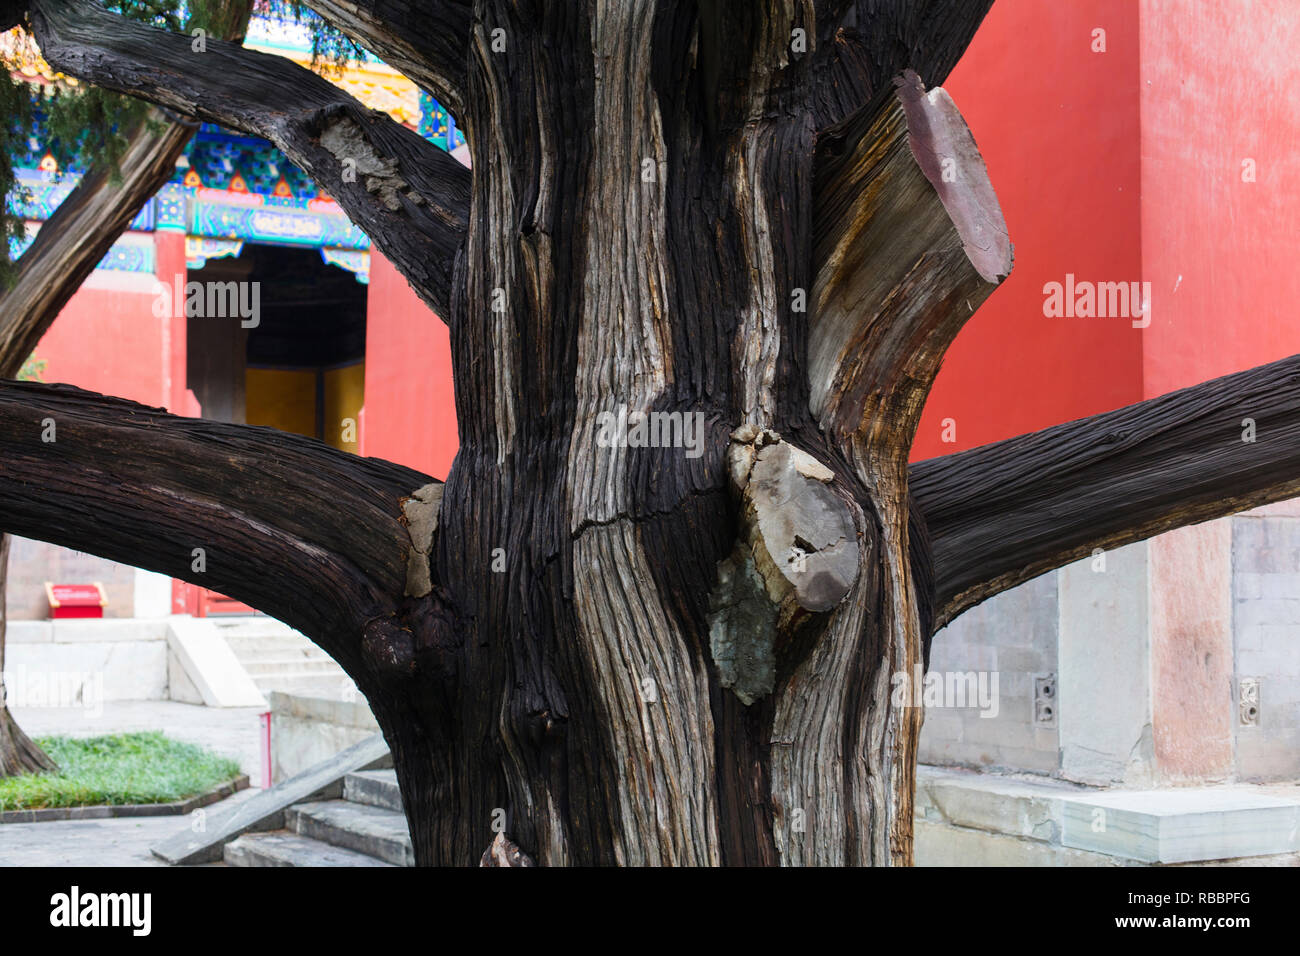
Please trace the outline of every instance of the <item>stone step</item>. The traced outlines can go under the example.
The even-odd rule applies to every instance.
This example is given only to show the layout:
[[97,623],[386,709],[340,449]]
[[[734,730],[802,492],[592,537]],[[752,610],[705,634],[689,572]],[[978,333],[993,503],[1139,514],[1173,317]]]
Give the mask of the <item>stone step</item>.
[[255,660],[271,657],[323,659],[330,660],[329,656],[317,646],[299,639],[279,637],[260,638],[254,637],[227,638],[227,644],[240,660]]
[[331,659],[313,659],[305,657],[277,657],[267,659],[242,661],[246,671],[252,677],[275,675],[318,675],[343,674],[342,668]]
[[406,820],[402,813],[368,805],[339,800],[298,804],[289,808],[286,814],[287,826],[299,835],[326,842],[336,846],[373,856],[398,866],[414,866],[414,857]]
[[356,690],[355,685],[343,672],[333,675],[264,675],[252,677],[254,683],[265,696],[275,691],[306,697],[317,697],[329,700],[362,700],[360,693]]
[[222,852],[224,861],[228,866],[251,867],[385,867],[394,865],[375,857],[296,834],[286,830],[247,834],[227,844]]
[[403,810],[399,785],[394,770],[377,770],[350,773],[344,779],[344,800],[399,812]]
[[306,640],[304,635],[282,622],[266,617],[237,617],[215,616],[210,619],[227,639],[244,636],[268,637],[275,636],[284,636]]

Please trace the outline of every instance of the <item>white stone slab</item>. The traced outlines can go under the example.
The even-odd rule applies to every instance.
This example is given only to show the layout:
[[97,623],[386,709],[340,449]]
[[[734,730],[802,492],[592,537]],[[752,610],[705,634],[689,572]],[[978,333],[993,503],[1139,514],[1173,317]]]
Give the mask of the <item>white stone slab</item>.
[[917,769],[916,815],[927,820],[965,828],[976,829],[1047,842],[1058,842],[1062,827],[1062,796],[1078,790],[1056,782],[1028,782],[1021,779],[956,770],[946,770],[922,765]]
[[95,643],[161,641],[166,638],[166,621],[143,620],[134,618],[108,618],[104,619],[59,619],[51,621],[53,642],[68,643],[91,642]]
[[10,620],[7,624],[5,639],[7,643],[40,643],[53,641],[53,622],[46,620],[42,621],[30,620]]
[[1064,825],[1062,842],[1065,846],[1126,857],[1144,862],[1175,863],[1282,854],[1300,850],[1297,828],[1300,823],[1300,801],[1286,799],[1244,788],[1223,787],[1135,791],[1109,791],[1064,798]]
[[12,704],[31,707],[77,707],[101,711],[103,701],[134,700],[164,700],[167,694],[167,648],[164,643],[151,641],[125,641],[121,642],[17,643],[7,649],[5,664],[7,690]]
[[137,568],[135,572],[134,589],[134,613],[137,618],[152,619],[164,619],[172,613],[172,578],[166,575]]
[[286,809],[305,800],[338,799],[342,794],[344,778],[353,771],[391,767],[392,759],[382,734],[373,734],[356,744],[283,783],[260,792],[237,805],[211,814],[201,832],[195,832],[189,821],[178,827],[175,834],[152,847],[152,854],[171,864],[192,864],[220,860],[224,845],[248,832],[280,829],[285,825]]
[[266,707],[266,701],[216,627],[210,621],[186,616],[176,616],[168,619],[168,647],[205,705],[217,707]]
[[1150,782],[1155,757],[1150,730],[1148,554],[1146,541],[1104,553],[1104,565],[1090,557],[1062,569],[1059,575],[1058,713],[1062,776],[1084,784],[1144,786]]

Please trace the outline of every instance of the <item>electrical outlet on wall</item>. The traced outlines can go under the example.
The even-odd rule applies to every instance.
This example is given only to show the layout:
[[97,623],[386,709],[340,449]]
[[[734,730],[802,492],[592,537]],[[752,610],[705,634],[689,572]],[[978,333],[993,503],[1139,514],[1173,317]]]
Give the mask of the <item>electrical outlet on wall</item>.
[[1033,705],[1034,725],[1044,727],[1057,727],[1057,687],[1056,676],[1053,672],[1048,674],[1035,675],[1033,679],[1034,694]]
[[1244,726],[1259,726],[1260,720],[1260,678],[1240,678],[1239,683],[1238,694],[1239,716],[1239,725]]

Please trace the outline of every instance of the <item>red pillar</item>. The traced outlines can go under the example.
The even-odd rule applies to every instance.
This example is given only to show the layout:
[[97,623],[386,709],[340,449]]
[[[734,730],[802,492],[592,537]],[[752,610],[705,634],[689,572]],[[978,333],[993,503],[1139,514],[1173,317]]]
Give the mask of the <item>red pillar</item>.
[[364,430],[364,454],[395,461],[441,479],[445,478],[458,447],[448,328],[415,294],[407,282],[381,254],[372,250],[367,316]]

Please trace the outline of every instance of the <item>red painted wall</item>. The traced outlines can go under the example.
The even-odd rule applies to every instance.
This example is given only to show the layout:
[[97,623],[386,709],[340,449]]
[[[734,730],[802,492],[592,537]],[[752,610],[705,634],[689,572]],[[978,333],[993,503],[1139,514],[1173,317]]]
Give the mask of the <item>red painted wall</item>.
[[[1092,281],[1136,281],[1141,274],[1138,61],[1138,10],[1132,0],[1094,0],[1090,3],[997,0],[962,61],[944,84],[968,122],[989,168],[1016,252],[1012,274],[975,315],[955,341],[925,409],[913,451],[914,460],[949,453],[1127,404],[1142,398],[1141,332],[1122,319],[1045,318],[1043,284],[1064,281],[1067,273]],[[1093,53],[1092,30],[1106,30],[1106,53]],[[956,443],[941,442],[944,418],[956,422]]]
[[416,295],[394,266],[378,252],[372,250],[367,316],[365,403],[362,454],[396,461],[440,479],[445,478],[458,447],[448,328]]
[[[1143,263],[1153,287],[1152,325],[1143,335],[1145,395],[1151,396],[1300,352],[1300,326],[1294,306],[1300,299],[1300,63],[1300,5],[1291,0],[1247,0],[1230,3],[1205,3],[1188,0],[1142,0],[1141,77]],[[1255,183],[1242,181],[1244,159],[1255,160]]]
[[[164,337],[163,347],[165,358],[163,389],[165,406],[175,414],[197,417],[200,411],[196,400],[187,388],[187,322],[182,319],[173,319],[161,325]],[[160,231],[155,233],[156,270],[161,282],[174,284],[175,275],[187,276],[184,234],[176,231]]]
[[47,362],[43,377],[46,382],[66,383],[155,406],[171,404],[174,373],[170,336],[177,325],[184,335],[184,322],[153,317],[152,277],[119,272],[96,272],[72,298],[35,349],[36,357]]

